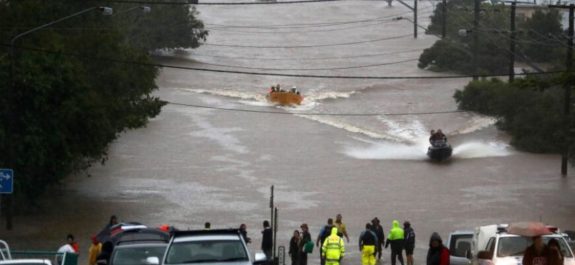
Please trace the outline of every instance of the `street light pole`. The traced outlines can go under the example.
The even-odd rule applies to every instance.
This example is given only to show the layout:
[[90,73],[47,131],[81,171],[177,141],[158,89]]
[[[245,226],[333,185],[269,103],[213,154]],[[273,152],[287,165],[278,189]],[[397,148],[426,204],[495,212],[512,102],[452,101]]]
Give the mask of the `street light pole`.
[[[8,97],[13,97],[16,89],[16,58],[15,47],[16,41],[25,36],[53,25],[69,19],[97,9],[101,11],[105,15],[113,15],[113,9],[109,7],[92,7],[69,15],[43,25],[34,28],[19,34],[10,40],[9,55],[10,64],[9,75],[9,82],[11,89],[9,90]],[[11,230],[13,226],[12,219],[12,201],[9,194],[2,195],[2,205],[3,211],[6,217],[6,229]],[[13,134],[15,130],[17,115],[14,111],[10,110],[8,120],[9,135]],[[10,144],[7,151],[7,155],[9,162],[7,163],[9,167],[12,167],[14,154],[15,154],[13,146]],[[13,104],[17,106],[17,102]]]
[[478,80],[478,47],[479,21],[480,4],[480,0],[474,0],[474,12],[473,43],[473,80]]

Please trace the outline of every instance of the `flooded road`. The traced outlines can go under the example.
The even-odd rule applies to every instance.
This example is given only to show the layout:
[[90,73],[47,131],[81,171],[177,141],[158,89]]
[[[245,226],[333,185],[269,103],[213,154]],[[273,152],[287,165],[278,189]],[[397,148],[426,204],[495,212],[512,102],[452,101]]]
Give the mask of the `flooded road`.
[[[180,228],[201,228],[207,220],[215,227],[234,227],[247,223],[249,236],[253,238],[252,250],[257,250],[261,241],[261,222],[269,217],[269,188],[275,184],[279,221],[278,244],[287,246],[293,230],[304,222],[309,224],[314,238],[328,217],[342,213],[352,240],[348,248],[346,264],[361,264],[356,239],[367,221],[378,216],[387,233],[393,220],[410,220],[417,235],[415,258],[417,264],[423,263],[430,234],[437,230],[445,239],[450,231],[488,224],[539,219],[566,229],[575,228],[575,183],[572,177],[559,177],[559,156],[527,154],[508,146],[509,137],[495,128],[493,119],[470,113],[455,112],[454,91],[463,87],[470,79],[335,79],[232,74],[164,68],[158,78],[161,99],[186,105],[170,104],[145,128],[124,133],[110,148],[110,158],[105,165],[95,165],[85,174],[70,177],[63,186],[53,191],[45,203],[58,209],[17,217],[16,231],[1,234],[18,248],[56,248],[68,232],[75,233],[87,253],[89,235],[98,231],[113,213],[125,221],[140,221],[151,225],[172,224]],[[432,76],[445,75],[418,69],[416,60],[422,50],[432,45],[436,37],[420,33],[418,40],[412,37],[413,26],[409,21],[392,19],[399,16],[411,17],[409,10],[396,2],[390,8],[385,1],[343,1],[305,4],[238,6],[198,6],[200,16],[211,30],[207,45],[189,52],[164,52],[156,59],[163,64],[188,67],[256,72],[340,76]],[[454,148],[454,157],[446,163],[430,163],[426,157],[428,131],[442,127]],[[267,103],[264,96],[270,85],[280,83],[285,89],[296,85],[305,97],[303,104],[295,108],[277,107]],[[420,4],[420,24],[427,25],[433,4],[423,0]],[[313,264],[320,264],[315,251],[309,260]],[[389,252],[385,252],[383,262],[389,264]]]

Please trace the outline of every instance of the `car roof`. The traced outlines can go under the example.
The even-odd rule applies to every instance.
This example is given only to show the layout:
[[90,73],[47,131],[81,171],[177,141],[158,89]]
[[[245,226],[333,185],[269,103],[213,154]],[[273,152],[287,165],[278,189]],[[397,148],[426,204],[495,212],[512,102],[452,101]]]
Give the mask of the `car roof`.
[[51,264],[51,261],[48,259],[13,259],[9,260],[0,260],[0,264]]
[[232,241],[239,241],[241,240],[238,235],[199,235],[195,236],[187,236],[175,238],[174,237],[173,242],[177,243],[184,242],[205,241],[217,241],[221,240]]
[[[524,237],[520,235],[519,235],[504,233],[500,233],[499,236],[502,237]],[[550,234],[546,235],[542,235],[542,237],[550,237],[563,238],[561,234]]]
[[472,230],[455,230],[457,231],[453,231],[450,235],[473,235],[474,233],[474,231]]
[[114,249],[134,248],[138,248],[155,247],[165,247],[169,244],[168,243],[162,242],[134,242],[130,243],[126,243],[119,245],[117,245]]

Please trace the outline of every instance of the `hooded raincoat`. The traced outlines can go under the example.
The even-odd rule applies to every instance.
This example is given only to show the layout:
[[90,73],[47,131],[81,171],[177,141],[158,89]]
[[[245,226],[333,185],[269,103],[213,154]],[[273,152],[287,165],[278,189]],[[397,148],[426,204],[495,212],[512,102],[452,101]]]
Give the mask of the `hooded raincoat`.
[[322,249],[322,254],[326,260],[326,264],[333,265],[338,265],[341,258],[343,258],[345,252],[345,248],[343,239],[337,235],[338,231],[335,226],[331,231],[331,236],[327,237],[323,244]]
[[[448,249],[443,245],[441,237],[438,233],[434,232],[430,239],[429,248],[426,261],[426,265],[450,265],[450,254]],[[432,242],[434,241],[440,242],[439,243],[438,247],[432,247]]]
[[387,239],[386,248],[390,245],[392,250],[400,251],[403,249],[404,237],[404,231],[400,226],[400,225],[399,221],[395,220],[392,223],[392,228],[391,228]]

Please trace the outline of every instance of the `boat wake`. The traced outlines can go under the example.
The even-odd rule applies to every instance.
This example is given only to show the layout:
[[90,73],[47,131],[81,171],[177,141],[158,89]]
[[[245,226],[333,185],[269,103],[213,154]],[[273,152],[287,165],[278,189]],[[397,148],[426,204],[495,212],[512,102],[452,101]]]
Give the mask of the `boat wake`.
[[[428,145],[426,138],[420,138],[417,144],[407,144],[388,142],[373,142],[368,146],[359,147],[349,145],[343,148],[342,153],[352,158],[370,160],[428,160],[426,153]],[[452,159],[464,159],[507,156],[513,153],[507,144],[500,142],[465,142],[460,144],[455,145],[453,152]]]
[[453,153],[454,157],[467,159],[468,158],[495,157],[506,156],[513,154],[509,145],[501,142],[467,142],[458,145],[454,147]]

